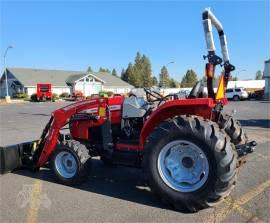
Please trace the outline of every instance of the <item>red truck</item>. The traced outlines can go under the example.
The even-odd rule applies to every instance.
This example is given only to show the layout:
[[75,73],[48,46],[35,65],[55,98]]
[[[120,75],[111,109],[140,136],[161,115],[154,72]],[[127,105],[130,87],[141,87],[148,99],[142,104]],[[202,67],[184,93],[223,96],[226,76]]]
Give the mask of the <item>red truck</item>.
[[51,100],[52,98],[52,85],[49,83],[45,83],[41,84],[37,84],[37,101],[42,101]]

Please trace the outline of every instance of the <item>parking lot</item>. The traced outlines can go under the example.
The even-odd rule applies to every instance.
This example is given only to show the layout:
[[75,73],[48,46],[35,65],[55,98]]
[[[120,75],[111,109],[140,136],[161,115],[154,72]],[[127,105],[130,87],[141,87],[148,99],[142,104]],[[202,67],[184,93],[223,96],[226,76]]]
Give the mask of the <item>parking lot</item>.
[[[45,168],[36,173],[25,170],[21,170],[0,176],[0,222],[210,222],[270,222],[270,143],[270,101],[241,101],[239,102],[230,102],[226,109],[230,113],[234,108],[237,112],[235,116],[240,120],[251,140],[256,140],[258,144],[256,152],[248,156],[246,164],[241,168],[236,186],[231,195],[222,203],[216,207],[203,210],[194,214],[188,214],[174,211],[163,205],[150,191],[143,181],[142,174],[139,169],[116,166],[111,167],[105,166],[100,160],[93,160],[92,172],[88,181],[80,187],[69,187],[58,184],[49,170]],[[40,134],[50,117],[50,113],[57,108],[64,106],[67,102],[48,103],[24,103],[0,105],[0,145],[14,144],[39,138]]]

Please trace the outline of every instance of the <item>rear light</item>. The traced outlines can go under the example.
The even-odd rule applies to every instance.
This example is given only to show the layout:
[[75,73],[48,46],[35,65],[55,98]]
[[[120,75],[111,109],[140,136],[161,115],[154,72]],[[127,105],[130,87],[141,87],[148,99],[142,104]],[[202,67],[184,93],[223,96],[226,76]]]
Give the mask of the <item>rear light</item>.
[[205,74],[207,78],[212,78],[214,75],[214,65],[209,63],[207,63],[206,66],[205,70]]

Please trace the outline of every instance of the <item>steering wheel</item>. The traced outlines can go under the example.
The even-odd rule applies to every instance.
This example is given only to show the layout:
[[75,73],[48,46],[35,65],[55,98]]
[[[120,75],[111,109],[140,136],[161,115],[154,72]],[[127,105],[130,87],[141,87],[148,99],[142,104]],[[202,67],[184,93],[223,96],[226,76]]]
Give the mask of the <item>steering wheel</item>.
[[[146,94],[147,101],[150,102],[160,101],[164,100],[164,97],[162,95],[155,91],[150,89],[151,88],[144,88],[144,90]],[[155,100],[152,100],[151,97],[155,98]]]

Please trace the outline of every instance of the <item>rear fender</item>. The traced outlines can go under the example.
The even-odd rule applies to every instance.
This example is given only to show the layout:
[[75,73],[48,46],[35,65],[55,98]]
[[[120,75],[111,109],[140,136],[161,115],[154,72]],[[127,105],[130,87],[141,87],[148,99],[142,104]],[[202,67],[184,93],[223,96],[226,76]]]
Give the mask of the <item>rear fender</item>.
[[145,123],[140,135],[140,148],[143,149],[145,142],[147,138],[156,126],[157,126],[163,121],[169,118],[171,118],[175,116],[184,115],[195,115],[203,117],[206,119],[211,119],[212,109],[214,105],[213,99],[209,98],[198,98],[196,99],[184,99],[169,101],[165,103],[162,105],[152,113]]

